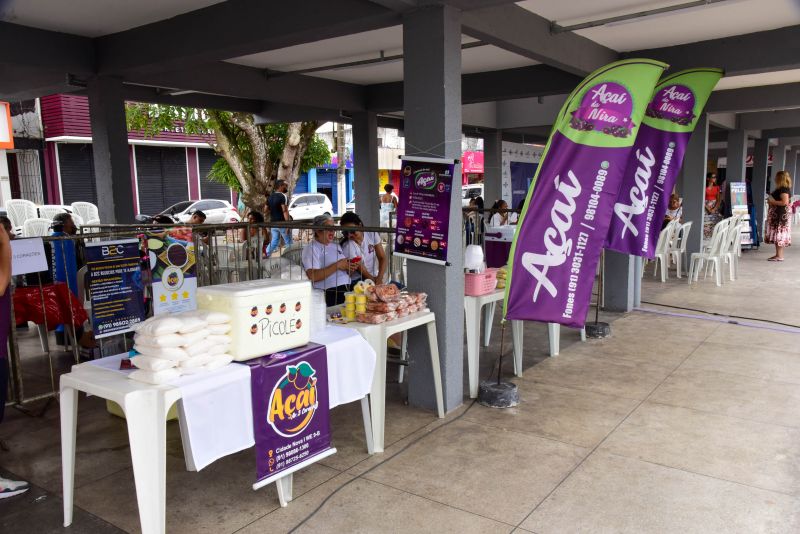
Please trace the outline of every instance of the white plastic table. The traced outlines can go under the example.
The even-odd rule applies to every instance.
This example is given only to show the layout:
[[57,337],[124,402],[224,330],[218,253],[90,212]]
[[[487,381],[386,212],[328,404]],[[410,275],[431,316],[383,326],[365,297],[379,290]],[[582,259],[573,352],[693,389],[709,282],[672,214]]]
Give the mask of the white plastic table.
[[407,331],[415,327],[426,326],[428,336],[437,407],[438,417],[443,419],[444,415],[443,397],[435,316],[432,311],[413,313],[406,317],[375,325],[356,322],[349,323],[344,326],[357,330],[374,349],[377,357],[376,365],[370,397],[373,443],[375,453],[384,451],[384,445],[387,347],[388,338],[395,334]]
[[[60,377],[60,388],[64,526],[70,526],[73,518],[75,453],[76,447],[78,392],[82,392],[115,402],[123,409],[127,423],[135,485],[142,532],[146,534],[165,532],[166,506],[166,417],[172,405],[182,398],[181,388],[173,385],[151,385],[128,379],[125,374],[88,363],[73,366],[71,372]],[[291,473],[275,481],[281,506],[286,506],[292,499],[292,485],[293,475]],[[368,453],[374,453],[368,398],[365,394],[360,400]],[[181,421],[181,435],[187,457],[187,468],[192,469],[191,455],[184,421]]]
[[[488,346],[490,337],[493,317],[496,302],[504,298],[504,289],[498,289],[489,294],[478,296],[465,296],[464,301],[466,326],[467,350],[467,360],[470,398],[476,398],[478,393],[479,369],[479,349],[481,325],[481,309],[488,305],[485,315],[485,333],[484,337],[486,346]],[[516,376],[522,377],[523,331],[523,321],[511,321],[511,327],[513,340],[514,366],[514,372]]]

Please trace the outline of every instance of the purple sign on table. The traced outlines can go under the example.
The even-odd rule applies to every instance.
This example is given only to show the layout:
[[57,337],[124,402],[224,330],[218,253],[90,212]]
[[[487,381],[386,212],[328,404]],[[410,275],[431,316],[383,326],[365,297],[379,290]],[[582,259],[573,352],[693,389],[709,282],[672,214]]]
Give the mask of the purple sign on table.
[[521,215],[512,248],[505,306],[505,319],[551,322],[577,327],[584,325],[595,279],[595,273],[621,181],[635,137],[657,80],[665,67],[664,63],[643,59],[632,59],[613,63],[591,74],[573,91],[558,116]]
[[681,168],[686,148],[699,116],[712,90],[722,75],[722,71],[718,69],[693,69],[673,74],[660,82],[649,104],[624,175],[606,240],[606,248],[629,254],[653,258],[664,217],[675,182]]
[[312,343],[298,349],[278,353],[247,362],[251,370],[251,382],[257,474],[257,482],[289,470],[294,466],[330,449],[329,398],[326,347]]
[[451,198],[455,165],[452,161],[439,161],[431,159],[404,158],[401,165],[400,193],[397,211],[395,253],[423,258],[439,263],[445,263],[447,259],[449,222]]

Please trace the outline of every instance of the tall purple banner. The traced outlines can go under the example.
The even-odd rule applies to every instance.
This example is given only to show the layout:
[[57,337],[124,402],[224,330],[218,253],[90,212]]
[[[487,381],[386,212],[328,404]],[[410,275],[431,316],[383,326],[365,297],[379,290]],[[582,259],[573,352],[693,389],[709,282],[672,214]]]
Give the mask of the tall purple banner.
[[416,158],[404,157],[401,166],[400,192],[397,210],[395,253],[423,261],[442,264],[447,263],[449,221],[451,201],[456,165],[454,161],[429,158]]
[[688,142],[709,96],[722,74],[720,69],[703,68],[684,71],[669,76],[660,82],[646,110],[646,115],[629,159],[617,200],[614,206],[614,213],[606,240],[606,248],[629,254],[653,258],[657,241],[675,182],[680,171]]
[[582,327],[588,310],[598,262],[629,155],[654,88],[666,65],[657,61],[645,59],[630,59],[610,64],[589,75],[570,95],[557,118],[520,217],[511,253],[509,278],[506,291],[505,318],[515,320],[533,320]]
[[258,481],[292,472],[294,467],[330,449],[329,398],[326,348],[312,343],[299,349],[278,353],[247,362],[251,369],[251,382],[257,474]]

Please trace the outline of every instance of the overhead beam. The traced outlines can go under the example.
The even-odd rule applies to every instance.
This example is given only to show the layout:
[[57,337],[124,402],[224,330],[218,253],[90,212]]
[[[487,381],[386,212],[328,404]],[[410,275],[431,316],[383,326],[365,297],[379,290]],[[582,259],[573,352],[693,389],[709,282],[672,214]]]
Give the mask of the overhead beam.
[[725,112],[737,112],[775,110],[796,108],[800,107],[800,83],[790,83],[788,84],[769,85],[736,89],[714,91],[708,101],[706,111],[710,113]]
[[[6,22],[0,22],[0,64],[23,66],[27,68],[43,69],[64,74],[69,73],[84,75],[94,72],[94,51],[92,39],[68,34],[38,29]],[[0,92],[6,81],[3,77],[0,81]]]
[[201,9],[97,39],[97,66],[100,73],[123,74],[130,71],[164,70],[237,57],[392,26],[400,23],[400,14],[366,0],[297,0],[293,2],[271,2],[260,0],[228,0]]
[[318,107],[330,109],[364,110],[365,90],[363,86],[325,79],[294,74],[278,74],[267,76],[262,70],[219,61],[187,69],[156,73],[139,73],[126,75],[125,82],[132,84],[182,90],[191,90],[204,93],[249,99],[305,106],[312,101]]
[[130,85],[124,85],[124,97],[126,101],[162,104],[205,109],[215,109],[234,112],[258,113],[264,108],[264,102],[257,100],[253,100],[198,93],[193,93],[178,95],[171,95],[155,88]]
[[762,129],[789,128],[800,126],[800,109],[791,109],[793,110],[770,111],[750,113],[744,113],[739,115],[739,127],[743,129]]
[[[579,77],[546,65],[536,65],[534,66],[462,75],[462,103],[466,104],[493,101],[507,100],[537,96],[546,96],[570,93],[580,81]],[[368,109],[381,113],[403,110],[403,86],[401,81],[366,86],[366,105]]]
[[672,71],[695,67],[719,67],[724,69],[727,76],[750,74],[792,69],[800,67],[800,24],[777,29],[668,47],[641,50],[625,53],[624,57],[648,57],[669,63]]
[[762,138],[777,139],[791,138],[796,137],[800,137],[800,127],[795,127],[791,128],[766,129],[762,131]]
[[551,21],[513,4],[509,4],[464,12],[462,16],[462,32],[469,36],[504,49],[576,75],[583,76],[601,66],[619,58],[617,52],[574,33],[551,34]]

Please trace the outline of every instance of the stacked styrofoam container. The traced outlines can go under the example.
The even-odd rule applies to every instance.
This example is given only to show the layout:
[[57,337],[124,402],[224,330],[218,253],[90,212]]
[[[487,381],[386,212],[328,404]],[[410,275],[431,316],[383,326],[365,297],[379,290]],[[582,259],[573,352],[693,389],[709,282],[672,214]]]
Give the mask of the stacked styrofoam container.
[[194,311],[182,313],[156,316],[137,325],[135,329],[134,346],[135,355],[131,357],[131,362],[138,369],[129,375],[131,379],[152,384],[164,384],[184,374],[192,374],[210,371],[229,364],[233,358],[228,353],[231,340],[228,334],[231,328],[230,317],[225,313],[205,311]]

